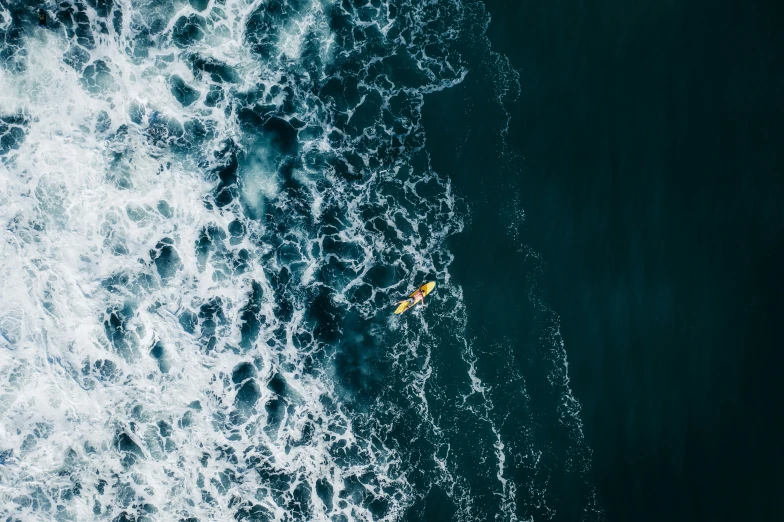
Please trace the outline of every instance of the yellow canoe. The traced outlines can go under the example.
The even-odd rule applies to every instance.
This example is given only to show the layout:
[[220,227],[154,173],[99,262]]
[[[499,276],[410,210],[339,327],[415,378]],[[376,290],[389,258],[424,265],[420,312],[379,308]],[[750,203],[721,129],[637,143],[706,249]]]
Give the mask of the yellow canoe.
[[[425,297],[435,288],[436,284],[435,282],[428,282],[420,287],[419,289],[411,293],[408,297],[413,297],[414,294],[420,289]],[[411,307],[411,303],[408,301],[404,301],[406,302],[400,303],[393,313],[396,315],[401,314]]]

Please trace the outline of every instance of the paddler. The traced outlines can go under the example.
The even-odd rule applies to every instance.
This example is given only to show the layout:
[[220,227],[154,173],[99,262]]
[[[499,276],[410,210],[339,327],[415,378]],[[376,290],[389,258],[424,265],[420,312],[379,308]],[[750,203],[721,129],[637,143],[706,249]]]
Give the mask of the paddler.
[[419,302],[424,307],[424,294],[420,288],[410,297],[406,299],[399,301],[394,304],[400,304],[406,302],[412,303],[411,304],[412,309]]

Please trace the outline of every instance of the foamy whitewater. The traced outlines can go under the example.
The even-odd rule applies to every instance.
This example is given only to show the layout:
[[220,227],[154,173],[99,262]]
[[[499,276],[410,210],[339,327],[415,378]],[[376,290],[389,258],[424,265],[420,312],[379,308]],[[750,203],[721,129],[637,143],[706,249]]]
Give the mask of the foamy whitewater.
[[[455,2],[272,0],[192,0],[188,2],[117,0],[47,3],[48,27],[37,27],[37,3],[11,2],[0,5],[2,48],[0,82],[0,514],[9,520],[322,520],[343,521],[404,520],[436,485],[456,504],[458,520],[515,520],[553,511],[547,492],[548,472],[537,467],[548,451],[531,443],[511,445],[500,436],[505,413],[493,407],[492,386],[480,380],[473,342],[465,338],[466,313],[460,288],[451,282],[446,238],[460,231],[466,218],[446,176],[430,169],[420,118],[424,95],[458,84],[469,71],[452,47],[466,18],[486,19],[480,5]],[[579,405],[569,390],[565,352],[557,331],[553,331],[550,383],[562,400],[560,415],[573,434],[575,473],[587,481],[590,453],[582,438]],[[390,317],[390,303],[426,279],[438,281],[438,298],[428,303],[427,312]],[[450,418],[467,417],[484,433],[484,448],[459,447]],[[447,347],[461,357],[453,390],[440,383],[432,361]],[[468,473],[481,473],[492,508],[481,507]],[[467,468],[458,456],[481,453],[479,471]],[[529,471],[522,482],[510,475],[510,463]],[[522,409],[527,395],[522,377],[517,385]]]

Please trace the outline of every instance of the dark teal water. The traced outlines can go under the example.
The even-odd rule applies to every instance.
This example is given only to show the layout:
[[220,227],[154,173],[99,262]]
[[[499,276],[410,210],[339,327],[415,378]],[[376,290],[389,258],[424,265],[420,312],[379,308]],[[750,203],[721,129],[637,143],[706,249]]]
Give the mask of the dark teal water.
[[[72,520],[425,521],[776,520],[784,518],[778,418],[782,409],[780,321],[784,240],[782,129],[784,68],[778,9],[731,4],[516,2],[385,0],[201,0],[142,3],[84,0],[45,5],[48,25],[38,26],[38,2],[19,0],[0,5],[0,82],[12,95],[0,99],[0,192],[4,239],[0,308],[0,408],[0,514],[4,520]],[[394,317],[393,302],[431,279],[439,284],[426,306]]]
[[[520,98],[507,106],[511,119],[505,142],[498,137],[502,119],[490,96],[493,74],[479,66],[460,87],[428,98],[424,114],[434,168],[451,176],[456,190],[472,208],[469,230],[453,239],[456,277],[465,290],[469,327],[483,346],[509,341],[519,362],[535,350],[536,308],[529,299],[531,288],[559,316],[575,395],[581,402],[587,444],[594,450],[591,476],[608,520],[772,520],[784,517],[780,420],[784,397],[780,384],[784,235],[784,156],[781,145],[784,134],[784,46],[780,34],[781,8],[761,4],[656,2],[581,4],[574,2],[507,2],[487,1],[493,20],[487,31],[494,50],[506,55],[520,75]],[[516,207],[525,209],[525,221],[517,238],[507,233]],[[559,520],[576,519],[566,499]],[[520,363],[534,383],[537,370]],[[529,246],[541,259],[525,255]]]

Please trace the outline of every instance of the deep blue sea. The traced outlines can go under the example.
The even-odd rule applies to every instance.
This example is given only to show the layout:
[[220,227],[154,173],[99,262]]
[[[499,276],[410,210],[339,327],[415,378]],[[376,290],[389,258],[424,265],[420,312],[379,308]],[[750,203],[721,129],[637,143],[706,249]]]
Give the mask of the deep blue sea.
[[[32,2],[0,2],[0,514],[5,521],[578,521],[775,519],[784,456],[766,422],[782,403],[775,379],[776,310],[783,278],[773,276],[784,248],[780,138],[784,69],[772,10],[704,12],[670,3],[633,6],[462,0],[92,0]],[[395,317],[394,303],[428,280],[438,284],[423,306]],[[722,43],[728,33],[747,45]]]

